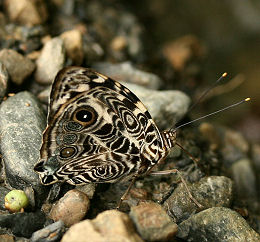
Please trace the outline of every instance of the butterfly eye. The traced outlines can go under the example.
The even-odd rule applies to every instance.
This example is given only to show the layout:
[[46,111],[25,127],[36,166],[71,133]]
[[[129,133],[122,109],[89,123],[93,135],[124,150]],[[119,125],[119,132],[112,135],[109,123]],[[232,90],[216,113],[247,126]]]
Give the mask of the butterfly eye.
[[73,156],[74,156],[77,151],[76,148],[72,147],[66,147],[60,150],[60,157],[63,158],[69,158]]
[[77,121],[84,125],[88,124],[92,124],[96,119],[97,115],[93,108],[89,107],[86,107],[86,108],[78,110],[75,114],[74,117],[76,120]]

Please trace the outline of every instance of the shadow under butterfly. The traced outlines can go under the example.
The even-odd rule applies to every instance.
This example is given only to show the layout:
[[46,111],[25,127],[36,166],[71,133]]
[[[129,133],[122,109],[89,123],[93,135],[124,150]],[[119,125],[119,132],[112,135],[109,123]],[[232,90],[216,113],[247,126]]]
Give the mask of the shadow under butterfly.
[[[52,85],[48,115],[48,124],[43,134],[43,140],[40,152],[40,160],[33,169],[39,174],[42,185],[48,185],[60,182],[66,182],[73,185],[80,185],[90,183],[111,183],[131,179],[130,185],[120,200],[118,207],[125,198],[137,178],[146,174],[157,175],[169,174],[179,172],[175,169],[163,171],[152,171],[152,168],[166,158],[171,148],[176,145],[180,145],[176,143],[176,129],[170,129],[166,131],[160,132],[147,109],[137,96],[118,82],[93,70],[82,67],[66,67],[58,73]],[[182,181],[187,189],[189,196],[199,207],[201,206],[191,195],[184,180],[180,174]],[[223,109],[229,108],[249,100],[249,98]],[[209,116],[221,111],[219,111],[205,116]],[[179,127],[189,124],[190,122]]]

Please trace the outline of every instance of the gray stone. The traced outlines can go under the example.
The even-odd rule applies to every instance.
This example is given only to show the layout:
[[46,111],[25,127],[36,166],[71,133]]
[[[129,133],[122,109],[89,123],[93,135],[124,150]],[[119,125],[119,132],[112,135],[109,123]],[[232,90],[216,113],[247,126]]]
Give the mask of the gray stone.
[[11,229],[12,233],[13,234],[17,236],[23,237],[30,238],[33,232],[38,230],[44,226],[45,220],[46,220],[44,214],[40,211],[36,211],[38,212],[30,213],[22,213],[4,214],[0,215],[0,227],[2,228]]
[[126,87],[128,87],[144,104],[147,108],[151,115],[153,119],[160,129],[168,129],[174,126],[186,113],[188,109],[190,103],[190,99],[187,95],[180,91],[174,90],[158,91],[145,88],[134,84],[124,83]]
[[7,71],[4,65],[0,61],[0,101],[1,103],[1,99],[5,96],[8,84],[9,76]]
[[252,162],[248,159],[241,159],[233,164],[231,167],[231,171],[233,180],[234,180],[235,186],[236,195],[237,195],[239,199],[248,199],[252,202],[253,200],[257,201],[257,195],[256,178],[253,167],[252,166]]
[[65,231],[65,227],[63,222],[62,221],[58,221],[56,222],[51,224],[45,227],[44,228],[33,233],[31,238],[30,241],[31,242],[54,242],[59,241],[62,235]]
[[260,237],[247,223],[245,219],[241,217],[238,213],[227,208],[221,207],[213,207],[194,215],[188,219],[179,224],[178,230],[177,237],[182,239],[186,241],[205,241],[224,242],[245,241],[249,242],[260,241]]
[[191,184],[187,184],[190,191],[192,195],[203,207],[199,208],[189,197],[186,189],[183,183],[179,184],[172,194],[164,203],[164,207],[168,212],[171,217],[178,223],[186,219],[193,214],[203,209],[203,210],[212,207],[216,207],[223,206],[227,207],[231,206],[233,195],[233,185],[231,179],[223,176],[212,176],[208,177],[204,177],[198,182]]
[[157,89],[162,86],[162,81],[157,75],[143,71],[140,70],[136,68],[129,62],[125,62],[117,64],[113,64],[105,62],[102,62],[92,65],[93,68],[99,72],[112,78],[122,83],[127,82],[137,84],[146,87],[146,88]]
[[40,56],[37,60],[36,62],[37,68],[35,73],[35,77],[36,81],[42,84],[47,84],[45,85],[52,83],[58,71],[64,67],[65,57],[65,52],[64,43],[62,39],[57,37],[52,39],[45,43]]
[[5,66],[13,82],[19,85],[21,85],[26,78],[31,75],[35,68],[35,64],[28,58],[23,56],[17,52],[11,49],[4,49],[0,51],[0,60]]
[[4,199],[8,192],[10,192],[10,190],[2,186],[0,186],[0,202],[1,200],[0,204],[0,208],[1,210],[5,210],[5,201],[4,203],[5,199]]
[[42,132],[46,124],[46,117],[42,110],[40,105],[35,97],[28,92],[21,92],[9,98],[1,104],[0,109],[0,144],[1,152],[5,166],[6,178],[8,183],[13,187],[19,189],[23,189],[28,186],[32,186],[38,193],[43,193],[43,187],[40,183],[37,175],[33,170],[34,164],[38,161],[41,142]]

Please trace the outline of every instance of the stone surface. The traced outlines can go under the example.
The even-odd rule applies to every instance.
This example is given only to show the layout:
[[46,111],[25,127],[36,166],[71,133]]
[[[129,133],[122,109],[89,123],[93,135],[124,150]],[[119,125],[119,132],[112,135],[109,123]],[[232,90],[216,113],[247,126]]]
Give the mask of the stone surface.
[[30,241],[31,242],[55,242],[60,240],[61,238],[61,237],[65,231],[65,227],[63,222],[62,221],[58,221],[58,222],[53,223],[33,233],[31,238]]
[[131,221],[127,215],[123,213],[116,210],[109,210],[99,214],[95,219],[91,220],[85,220],[72,226],[65,234],[60,242],[83,242],[87,240],[94,242],[123,242],[121,241],[130,242],[141,242],[143,241],[135,231],[134,227]]
[[29,0],[5,0],[5,7],[9,16],[10,19],[21,24],[33,25],[42,24],[47,18],[47,12],[45,4],[46,3],[42,0],[33,0],[35,1]]
[[138,232],[144,240],[151,241],[168,241],[172,239],[177,232],[177,226],[172,220],[166,212],[159,204],[155,203],[142,203],[137,206],[131,207],[130,216],[134,223],[136,227]]
[[93,65],[92,64],[92,68],[103,74],[108,76],[122,83],[127,82],[140,85],[146,87],[146,88],[157,89],[162,86],[162,81],[159,77],[154,74],[142,71],[136,68],[129,62],[125,62],[117,64],[113,64],[105,62],[100,62],[102,63],[97,63]]
[[8,193],[9,192],[11,191],[5,187],[1,186],[0,187],[0,202],[1,200],[0,204],[0,208],[1,210],[5,210],[5,208],[4,203],[5,205],[4,200],[5,197]]
[[37,174],[33,170],[34,164],[38,161],[41,142],[42,132],[46,124],[46,117],[42,110],[40,105],[34,96],[28,92],[21,92],[9,98],[0,105],[0,137],[1,135],[0,144],[1,152],[5,166],[6,178],[8,183],[13,187],[18,189],[22,189],[28,186],[32,186],[38,193],[38,195],[42,194],[45,188],[41,185]]
[[241,159],[233,164],[231,167],[232,178],[233,178],[235,185],[236,196],[240,199],[248,199],[252,201],[254,200],[257,201],[257,185],[256,178],[252,164],[251,160],[247,159]]
[[3,228],[10,229],[13,234],[17,236],[29,238],[31,237],[32,233],[42,228],[45,222],[45,217],[43,213],[39,211],[38,212],[30,213],[20,213],[8,214],[0,215],[0,227]]
[[15,240],[14,241],[14,236],[7,234],[1,234],[0,237],[0,241],[3,242],[14,242]]
[[31,75],[35,68],[35,64],[28,58],[11,49],[2,49],[0,52],[0,62],[2,62],[6,68],[13,82],[19,85],[23,83],[23,82],[27,77]]
[[7,71],[4,65],[0,61],[0,101],[1,103],[1,99],[5,96],[8,84],[9,78],[8,72]]
[[62,39],[57,37],[46,42],[43,48],[40,56],[37,60],[36,62],[37,68],[35,73],[35,77],[36,81],[42,84],[51,84],[55,77],[58,71],[63,68],[65,60],[65,52],[64,43]]
[[[233,195],[233,185],[231,179],[223,176],[212,176],[208,177],[204,177],[198,182],[191,184],[192,185],[187,184],[190,191],[194,198],[203,206],[201,209],[206,209],[211,207],[215,207],[222,206],[227,207],[231,206]],[[169,215],[178,223],[186,219],[193,214],[200,210],[196,204],[189,198],[187,191],[182,182],[177,187],[169,198],[163,204]]]
[[62,220],[67,228],[74,224],[82,220],[85,216],[89,208],[90,204],[89,198],[82,192],[75,189],[69,191],[54,205],[53,206],[49,215],[49,217],[55,221]]
[[61,39],[63,39],[66,52],[67,56],[72,60],[75,65],[81,65],[83,61],[84,57],[83,47],[82,36],[80,30],[76,29],[72,30],[70,30],[65,32],[60,35]]
[[179,224],[177,236],[179,238],[190,241],[202,241],[229,242],[237,242],[244,241],[251,242],[260,241],[260,237],[247,223],[239,214],[232,210],[227,208],[221,207],[213,207],[194,215],[180,224]]

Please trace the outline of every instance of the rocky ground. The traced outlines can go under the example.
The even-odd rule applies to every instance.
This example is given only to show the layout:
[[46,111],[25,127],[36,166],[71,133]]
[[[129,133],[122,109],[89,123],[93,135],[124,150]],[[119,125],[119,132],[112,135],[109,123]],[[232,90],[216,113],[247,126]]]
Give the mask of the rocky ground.
[[[39,157],[42,133],[46,126],[47,107],[51,84],[58,71],[63,67],[73,65],[90,67],[121,82],[137,95],[147,107],[160,130],[168,129],[182,119],[189,121],[189,116],[185,115],[193,98],[200,89],[193,86],[204,76],[201,70],[202,58],[206,53],[203,45],[195,35],[188,35],[177,39],[150,54],[147,50],[148,32],[131,9],[115,1],[113,6],[110,1],[22,0],[1,0],[0,5],[0,155],[1,162],[0,211],[0,241],[60,241],[64,242],[83,241],[259,241],[260,221],[259,188],[260,172],[260,144],[248,142],[239,132],[225,126],[215,125],[205,121],[179,130],[177,140],[197,161],[192,161],[183,150],[175,146],[165,161],[155,169],[162,170],[177,168],[185,179],[192,195],[202,206],[198,207],[190,198],[184,185],[177,174],[161,176],[148,176],[138,179],[119,210],[115,209],[118,201],[128,186],[129,182],[110,184],[88,185],[76,187],[66,184],[59,186],[42,186],[33,168]],[[4,207],[6,194],[13,189],[23,190],[29,199],[29,205],[20,212],[10,212]],[[183,87],[187,94],[172,88]]]

